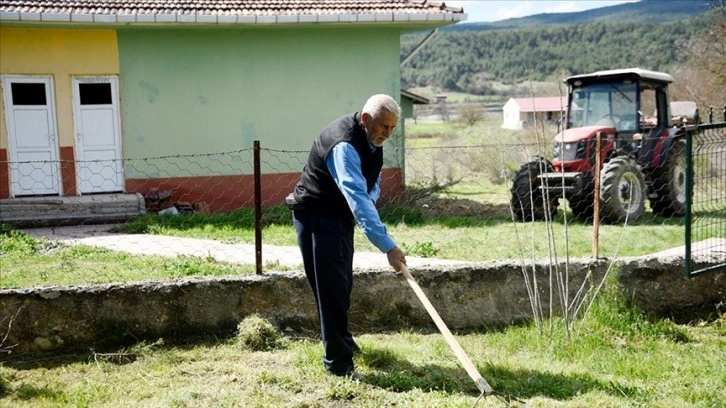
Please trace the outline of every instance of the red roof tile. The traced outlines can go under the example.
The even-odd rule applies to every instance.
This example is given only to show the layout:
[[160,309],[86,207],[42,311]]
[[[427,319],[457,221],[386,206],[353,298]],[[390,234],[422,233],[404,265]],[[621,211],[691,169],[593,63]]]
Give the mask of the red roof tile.
[[513,98],[519,107],[521,112],[555,112],[564,110],[567,105],[567,98],[555,96],[556,97]]
[[[374,0],[0,0],[0,20],[7,21],[97,21],[94,17],[99,17],[98,22],[134,22],[133,16],[151,16],[162,17],[162,21],[172,22],[261,22],[256,18],[263,17],[263,22],[272,23],[278,22],[377,21],[427,21],[452,22],[463,20],[466,16],[461,8],[448,7],[442,2],[435,2],[424,0],[392,0],[388,1]],[[162,22],[154,19],[143,18],[141,22]],[[214,18],[221,16],[227,17],[222,20]],[[228,17],[236,17],[235,21],[231,21]],[[335,16],[346,16],[341,19]],[[88,19],[91,15],[95,19]]]

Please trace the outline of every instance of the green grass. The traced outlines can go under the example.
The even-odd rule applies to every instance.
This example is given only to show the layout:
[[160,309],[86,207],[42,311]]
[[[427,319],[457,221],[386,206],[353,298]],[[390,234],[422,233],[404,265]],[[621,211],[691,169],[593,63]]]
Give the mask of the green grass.
[[[443,122],[430,122],[406,123],[406,149],[412,149],[430,147],[445,147],[449,145],[469,146],[488,145],[497,146],[503,144],[519,144],[533,142],[538,137],[548,142],[554,140],[556,129],[550,126],[545,131],[539,130],[539,137],[534,129],[528,129],[520,131],[505,129],[501,129],[501,118],[486,116],[471,127],[462,122],[457,121]],[[551,146],[546,149],[551,151]]]
[[419,123],[409,123],[406,125],[407,147],[418,147],[417,143],[421,143],[423,139],[430,139],[430,142],[435,143],[440,142],[439,138],[444,134],[454,134],[457,129],[462,129],[465,127],[460,124],[454,124],[442,122],[421,122]]
[[[152,344],[142,344],[108,353],[52,357],[36,359],[14,357],[0,362],[0,397],[3,406],[25,407],[132,406],[157,407],[237,406],[256,407],[376,407],[387,406],[410,407],[471,407],[478,395],[478,390],[459,363],[440,334],[415,331],[356,335],[363,352],[355,357],[358,371],[367,376],[367,382],[358,383],[327,375],[322,368],[320,342],[314,338],[296,337],[291,334],[275,336],[277,346],[257,352],[242,342],[244,336],[185,344],[166,344],[162,339]],[[496,391],[526,402],[531,407],[716,407],[726,399],[723,381],[726,376],[726,319],[692,326],[681,326],[668,321],[648,321],[636,311],[624,309],[616,298],[603,296],[574,337],[565,337],[560,322],[554,322],[553,330],[544,332],[530,325],[458,334],[457,338],[481,374]],[[490,396],[484,406],[505,406]]]
[[[140,406],[158,407],[235,406],[265,407],[272,406],[308,407],[321,406],[360,407],[400,406],[470,407],[479,393],[440,334],[422,331],[406,331],[394,333],[369,333],[356,336],[364,352],[356,357],[357,367],[369,380],[359,384],[325,374],[321,362],[321,345],[316,338],[299,337],[301,333],[283,333],[269,351],[253,351],[243,345],[241,337],[176,344],[170,339],[109,352],[35,359],[4,354],[0,367],[0,405],[17,407]],[[726,318],[687,326],[664,320],[650,320],[630,307],[615,285],[608,285],[584,320],[575,320],[569,336],[561,321],[459,333],[457,338],[482,375],[499,392],[526,401],[529,407],[715,407],[726,399],[723,382],[726,377]],[[174,278],[183,276],[252,273],[250,269],[195,257],[166,258],[133,256],[82,246],[72,247],[34,238],[5,226],[0,229],[0,249],[3,259],[2,286],[108,282]],[[473,216],[427,216],[419,208],[389,207],[382,214],[406,250],[421,255],[477,260],[496,259],[517,254],[502,244],[511,240],[513,224],[504,218],[488,218],[485,223]],[[122,228],[128,231],[196,236],[238,241],[249,233],[252,224],[249,212],[204,217],[142,217]],[[680,244],[682,226],[672,220],[628,226],[602,226],[601,244],[613,249],[622,241],[621,254],[658,249]],[[283,243],[294,237],[287,212],[273,208],[264,217],[269,226],[263,234]],[[592,226],[574,223],[568,227],[571,251],[586,255],[590,252]],[[548,227],[545,223],[516,224],[522,235],[546,238],[549,227],[561,238],[565,223],[561,217]],[[536,252],[547,254],[546,242],[522,238],[537,243]],[[365,249],[365,239],[358,235],[357,242]]]
[[[557,79],[552,81],[532,81],[513,85],[495,81],[489,82],[493,89],[497,91],[498,95],[478,95],[452,91],[443,92],[446,96],[447,103],[454,104],[469,102],[477,102],[490,104],[493,106],[501,107],[508,100],[508,96],[503,95],[512,95],[519,90],[525,89],[527,95],[533,94],[539,96],[549,96],[558,95],[567,90],[561,90],[562,86]],[[433,87],[412,87],[407,90],[426,97],[433,100],[434,96],[441,93],[439,90]]]
[[51,252],[40,251],[32,254],[4,254],[2,276],[0,276],[0,288],[17,288],[37,286],[68,285],[114,283],[154,280],[163,280],[197,276],[222,276],[250,274],[255,273],[255,265],[239,265],[220,262],[205,257],[181,256],[174,258],[155,256],[139,256],[86,246],[73,246],[59,245]]
[[116,283],[160,279],[171,279],[194,276],[222,276],[255,273],[255,265],[240,265],[220,262],[208,257],[182,256],[172,258],[157,256],[140,256],[83,245],[70,245],[31,237],[23,232],[0,225],[0,256],[2,256],[2,273],[0,273],[0,288],[16,288],[36,286]]
[[[363,352],[355,357],[357,369],[368,378],[361,384],[325,374],[321,361],[322,347],[313,334],[281,332],[263,321],[245,319],[239,326],[240,333],[230,338],[203,339],[182,345],[165,339],[101,353],[41,357],[5,355],[0,362],[0,401],[4,407],[110,407],[114,406],[175,407],[217,406],[222,407],[314,407],[321,406],[360,407],[399,406],[471,407],[479,392],[440,334],[426,331],[407,331],[355,335]],[[627,300],[614,284],[606,286],[584,319],[574,321],[569,336],[561,320],[546,321],[538,327],[532,324],[459,333],[455,336],[480,373],[498,393],[527,402],[529,407],[686,407],[702,408],[719,406],[726,398],[723,380],[726,376],[726,315],[709,322],[683,326],[663,319],[652,320],[627,305]],[[483,406],[505,406],[491,396]]]
[[[524,224],[513,225],[504,221],[495,224],[496,220],[492,220],[490,225],[476,227],[435,225],[412,227],[400,224],[389,228],[389,232],[404,245],[411,245],[417,243],[430,243],[437,251],[439,258],[472,261],[485,261],[507,259],[532,258],[550,258],[550,252],[547,235],[552,233],[554,241],[554,252],[563,260],[568,255],[572,257],[587,257],[592,255],[592,226],[581,224],[567,226],[555,224],[549,227],[544,223]],[[683,245],[683,227],[678,225],[665,225],[659,224],[625,228],[621,226],[600,226],[599,256],[609,258],[644,255]],[[362,250],[372,250],[362,234],[356,238]],[[517,236],[512,233],[516,226]],[[566,228],[568,236],[566,241],[565,236]],[[649,239],[642,239],[645,235]]]
[[[472,200],[458,198],[451,200],[432,200],[429,208],[390,205],[381,210],[382,218],[399,245],[411,256],[470,261],[489,261],[505,259],[558,259],[562,261],[567,257],[592,257],[593,230],[591,225],[565,218],[561,212],[552,223],[513,223],[500,209],[488,214],[482,213],[491,210]],[[175,258],[156,256],[140,256],[82,245],[74,246],[32,237],[6,226],[0,229],[0,254],[3,258],[0,288],[14,288],[34,286],[107,283],[179,278],[193,276],[231,276],[255,273],[253,264],[235,264],[216,260],[208,256],[182,256]],[[255,243],[252,210],[245,210],[230,214],[182,216],[145,215],[119,227],[120,232],[212,239],[228,243]],[[601,225],[599,239],[599,256],[610,258],[644,255],[679,246],[684,242],[684,228],[680,219],[646,218],[633,225]],[[266,210],[262,235],[265,245],[283,245],[295,250],[296,238],[288,209],[279,207]],[[357,227],[355,239],[357,251],[378,252]],[[265,272],[283,271],[291,269],[275,262],[264,265]]]

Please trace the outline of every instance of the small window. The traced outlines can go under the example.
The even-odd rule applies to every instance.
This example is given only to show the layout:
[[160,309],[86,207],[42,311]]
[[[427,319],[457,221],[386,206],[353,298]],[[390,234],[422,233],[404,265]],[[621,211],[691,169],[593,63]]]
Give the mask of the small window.
[[82,105],[112,105],[111,87],[111,83],[79,83],[80,103]]
[[12,101],[13,105],[38,105],[42,106],[47,105],[45,83],[11,83],[11,87]]

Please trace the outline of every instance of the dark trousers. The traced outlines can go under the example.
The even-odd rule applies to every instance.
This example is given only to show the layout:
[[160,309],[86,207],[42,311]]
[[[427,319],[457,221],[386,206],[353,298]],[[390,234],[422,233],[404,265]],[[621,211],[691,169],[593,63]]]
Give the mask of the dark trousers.
[[353,219],[314,211],[295,210],[292,215],[304,264],[305,272],[316,301],[324,350],[325,354],[323,360],[326,370],[337,375],[344,375],[353,370],[353,354],[358,348],[348,328],[348,315],[353,281],[352,270],[354,249],[353,240],[355,223]]

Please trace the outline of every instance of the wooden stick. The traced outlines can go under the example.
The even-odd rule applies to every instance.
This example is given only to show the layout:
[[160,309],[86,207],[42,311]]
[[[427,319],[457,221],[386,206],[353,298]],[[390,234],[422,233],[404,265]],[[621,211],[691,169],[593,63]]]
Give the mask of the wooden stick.
[[402,265],[401,270],[406,279],[433,320],[441,333],[463,367],[485,397],[486,396],[493,394],[494,390],[480,374],[470,359],[448,328],[423,291],[410,273],[406,265]]

